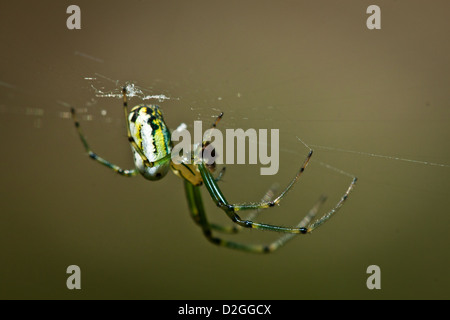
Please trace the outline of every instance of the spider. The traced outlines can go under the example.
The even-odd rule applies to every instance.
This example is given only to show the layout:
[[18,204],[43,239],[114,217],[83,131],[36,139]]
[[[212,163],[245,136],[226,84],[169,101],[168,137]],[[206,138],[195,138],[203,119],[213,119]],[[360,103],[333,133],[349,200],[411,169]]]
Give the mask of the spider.
[[[292,188],[299,179],[307,166],[314,152],[311,148],[306,158],[294,177],[284,190],[275,197],[273,187],[268,191],[260,202],[255,203],[233,204],[227,201],[218,184],[224,172],[224,168],[215,178],[213,174],[216,165],[203,162],[203,150],[212,142],[207,140],[193,148],[190,155],[191,159],[201,161],[185,161],[178,164],[172,161],[171,154],[172,147],[171,134],[164,121],[162,113],[158,106],[141,104],[134,107],[128,113],[127,90],[125,86],[122,91],[123,97],[123,108],[125,115],[128,140],[134,157],[135,169],[125,170],[101,157],[92,151],[81,129],[77,119],[75,109],[71,108],[72,117],[80,138],[89,157],[119,174],[128,177],[135,176],[139,173],[148,180],[158,180],[164,177],[170,169],[178,176],[183,179],[186,196],[190,213],[194,221],[202,230],[204,236],[215,245],[256,253],[269,253],[274,251],[298,234],[306,234],[310,233],[331,218],[341,207],[356,184],[357,179],[355,176],[344,194],[333,208],[321,217],[312,222],[321,205],[327,199],[322,195],[304,218],[296,227],[286,227],[256,222],[252,221],[260,210],[278,205],[283,198]],[[285,234],[269,244],[246,244],[227,240],[214,235],[213,231],[225,233],[236,233],[244,228],[248,228],[275,231]],[[202,185],[206,187],[213,201],[235,224],[231,226],[225,226],[209,223],[202,201],[200,189]],[[246,219],[242,219],[238,212],[254,210]],[[215,128],[223,116],[222,112],[211,126]],[[186,125],[182,124],[179,128]]]

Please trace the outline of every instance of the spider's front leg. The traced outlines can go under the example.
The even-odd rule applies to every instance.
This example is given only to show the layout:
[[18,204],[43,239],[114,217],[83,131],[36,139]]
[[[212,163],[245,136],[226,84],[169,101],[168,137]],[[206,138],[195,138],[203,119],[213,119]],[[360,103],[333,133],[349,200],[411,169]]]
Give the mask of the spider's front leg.
[[304,234],[308,232],[307,228],[303,227],[285,227],[254,222],[250,220],[241,219],[237,212],[241,210],[253,210],[264,209],[275,206],[281,199],[284,194],[289,191],[290,186],[282,192],[282,194],[272,201],[262,202],[254,204],[244,204],[238,205],[230,204],[226,199],[212,176],[205,167],[204,163],[200,163],[198,166],[200,172],[204,183],[212,198],[218,207],[222,209],[232,221],[236,223],[242,227],[260,229],[281,232],[299,234]]
[[222,209],[232,221],[243,227],[281,232],[293,234],[305,234],[311,232],[332,217],[340,208],[347,199],[355,184],[356,184],[357,178],[355,177],[350,184],[347,190],[333,209],[312,223],[307,226],[286,227],[268,224],[258,223],[249,220],[241,219],[237,212],[243,210],[265,209],[277,205],[281,200],[292,188],[304,171],[312,155],[312,151],[311,149],[303,164],[293,179],[280,195],[272,201],[267,201],[254,204],[231,204],[227,201],[213,177],[206,168],[204,163],[202,162],[198,165],[203,181],[211,197],[218,207]]
[[[196,152],[201,161],[198,165],[202,180],[209,192],[212,198],[219,207],[224,210],[230,219],[241,227],[250,228],[262,229],[283,232],[298,234],[299,233],[306,233],[309,231],[304,227],[297,227],[291,228],[252,222],[254,221],[241,219],[236,212],[240,210],[256,210],[268,208],[277,205],[298,180],[305,169],[312,155],[313,151],[311,149],[302,166],[294,178],[281,194],[273,200],[263,201],[259,203],[255,204],[233,205],[228,203],[217,184],[217,180],[213,177],[204,160],[204,153],[202,148],[201,152]],[[216,119],[211,128],[216,128],[223,115],[223,111]],[[208,146],[211,142],[211,137],[207,137],[203,142],[203,147]]]

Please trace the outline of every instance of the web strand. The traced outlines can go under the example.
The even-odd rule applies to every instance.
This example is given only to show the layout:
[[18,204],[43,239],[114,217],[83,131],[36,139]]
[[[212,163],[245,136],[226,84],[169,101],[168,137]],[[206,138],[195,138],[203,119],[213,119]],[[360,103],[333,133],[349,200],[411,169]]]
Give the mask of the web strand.
[[350,150],[338,148],[324,146],[318,145],[311,145],[311,147],[324,150],[335,151],[355,154],[374,157],[382,158],[386,159],[393,160],[408,162],[412,163],[432,166],[445,167],[449,168],[450,166],[450,165],[424,161],[410,159],[393,156],[383,155],[365,152],[359,151]]

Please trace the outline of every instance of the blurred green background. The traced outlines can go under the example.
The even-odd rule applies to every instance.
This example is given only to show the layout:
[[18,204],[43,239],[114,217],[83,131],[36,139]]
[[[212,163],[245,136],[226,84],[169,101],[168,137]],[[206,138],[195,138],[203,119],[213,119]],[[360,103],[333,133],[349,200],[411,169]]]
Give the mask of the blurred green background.
[[[450,88],[449,1],[134,1],[5,1],[0,4],[0,128],[2,176],[0,186],[0,299],[139,299],[448,299],[450,256],[449,224],[450,150]],[[295,225],[323,192],[330,198],[323,210],[330,209],[345,191],[351,179],[320,164],[324,163],[359,177],[358,185],[338,215],[311,235],[300,236],[272,255],[248,254],[214,246],[207,241],[189,216],[181,180],[170,174],[160,182],[122,178],[87,158],[68,114],[68,104],[78,107],[83,128],[93,149],[102,156],[127,169],[133,165],[127,140],[120,98],[99,95],[116,91],[125,83],[133,83],[147,94],[163,94],[171,99],[146,101],[159,104],[171,129],[183,121],[191,128],[195,119],[210,122],[220,110],[226,114],[219,128],[280,128],[280,170],[276,176],[259,176],[259,165],[229,165],[221,187],[231,202],[258,201],[274,181],[287,185],[308,152],[298,138],[317,147],[307,171],[281,205],[262,214],[260,221],[285,225]],[[266,243],[278,237],[273,233],[249,230],[230,237],[241,242]],[[366,8],[373,3],[381,7],[381,30],[366,29]],[[66,268],[73,264],[81,266],[81,290],[66,289]],[[66,29],[67,8],[71,3],[81,7],[81,30]],[[381,267],[381,290],[368,290],[366,268],[373,264]],[[211,221],[229,222],[202,190]],[[345,152],[340,149],[442,164],[437,166]],[[132,98],[130,105],[142,103],[142,99]]]

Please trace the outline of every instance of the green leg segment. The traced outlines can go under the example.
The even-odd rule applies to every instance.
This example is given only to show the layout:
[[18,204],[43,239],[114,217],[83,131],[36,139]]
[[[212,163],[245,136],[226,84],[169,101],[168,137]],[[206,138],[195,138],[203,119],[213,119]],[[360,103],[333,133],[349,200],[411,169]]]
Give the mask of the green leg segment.
[[90,158],[111,169],[117,173],[121,175],[130,177],[138,174],[138,170],[136,169],[127,170],[123,169],[116,165],[102,158],[92,151],[85,138],[81,130],[80,125],[76,117],[76,113],[74,108],[72,108],[71,111],[75,126],[77,130],[84,147]]
[[[233,228],[225,227],[212,224],[209,223],[203,205],[201,194],[200,187],[193,185],[187,181],[184,180],[186,196],[188,201],[189,209],[194,220],[202,229],[204,235],[208,240],[214,244],[225,247],[254,253],[269,253],[274,251],[293,238],[295,234],[285,234],[273,242],[267,245],[244,244],[219,238],[213,235],[212,231],[232,232],[232,233],[236,232],[240,229],[239,227]],[[311,210],[305,218],[300,224],[308,223],[314,216],[318,210],[320,205],[326,200],[323,196]]]
[[290,190],[304,170],[312,154],[312,150],[308,156],[303,165],[295,177],[284,191],[273,201],[269,201],[252,204],[246,204],[236,205],[228,203],[214,178],[206,168],[204,164],[200,163],[198,167],[202,176],[203,181],[211,197],[218,207],[222,209],[232,221],[243,227],[248,228],[260,229],[287,233],[296,234],[305,234],[311,232],[333,216],[341,207],[356,184],[357,178],[355,177],[350,184],[347,190],[335,207],[319,219],[315,221],[307,227],[285,227],[267,224],[252,222],[254,221],[241,219],[237,212],[241,210],[248,210],[263,209],[271,207],[278,203],[286,193]]

